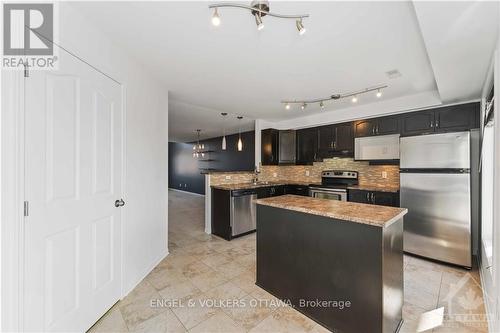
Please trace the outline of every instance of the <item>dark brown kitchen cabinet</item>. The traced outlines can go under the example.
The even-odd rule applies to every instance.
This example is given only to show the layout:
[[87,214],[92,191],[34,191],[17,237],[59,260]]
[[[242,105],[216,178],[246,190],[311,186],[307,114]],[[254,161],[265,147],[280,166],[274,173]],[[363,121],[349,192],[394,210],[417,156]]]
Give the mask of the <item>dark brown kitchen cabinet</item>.
[[290,184],[285,186],[285,190],[284,194],[289,194],[303,196],[309,196],[309,186],[305,185],[302,185]]
[[355,137],[361,137],[375,135],[376,121],[375,119],[366,119],[364,120],[355,121],[354,126]]
[[261,131],[261,161],[262,165],[279,165],[279,131],[275,129],[266,129]]
[[435,114],[435,130],[438,132],[442,132],[459,131],[468,130],[472,128],[478,127],[479,121],[479,103],[469,103],[465,104],[445,107],[436,109]]
[[435,111],[433,110],[429,110],[427,111],[421,111],[408,113],[401,116],[401,129],[402,135],[413,135],[433,133],[434,129]]
[[468,130],[479,127],[479,103],[469,103],[450,106],[423,111],[414,112],[401,115],[401,123],[402,125],[401,134],[406,136],[411,135],[460,131]]
[[321,158],[328,158],[338,156],[353,156],[354,150],[354,140],[352,123],[344,123],[319,127],[318,132],[318,153]]
[[318,161],[318,153],[317,155],[318,147],[318,128],[307,128],[305,129],[297,130],[296,135],[297,139],[296,140],[297,154],[296,165],[312,165],[314,161]]
[[399,207],[399,193],[397,192],[368,191],[367,191],[367,190],[348,189],[348,202],[354,202],[387,206]]
[[227,190],[212,188],[211,211],[211,224],[212,234],[216,235],[223,238],[227,240],[231,239],[232,232],[230,222],[231,206],[230,208],[231,200],[231,191]]
[[271,186],[261,187],[256,189],[257,197],[258,199],[263,198],[278,196],[286,194],[285,193],[285,185],[277,185],[275,186]]
[[335,126],[334,137],[335,138],[334,149],[335,155],[340,155],[349,156],[353,155],[354,149],[354,144],[353,127],[352,123],[348,122],[350,123],[345,123],[339,124]]
[[389,117],[384,117],[362,120],[354,122],[354,127],[355,137],[363,137],[368,136],[381,135],[398,134],[400,130],[400,122],[399,117],[395,116],[387,116]]

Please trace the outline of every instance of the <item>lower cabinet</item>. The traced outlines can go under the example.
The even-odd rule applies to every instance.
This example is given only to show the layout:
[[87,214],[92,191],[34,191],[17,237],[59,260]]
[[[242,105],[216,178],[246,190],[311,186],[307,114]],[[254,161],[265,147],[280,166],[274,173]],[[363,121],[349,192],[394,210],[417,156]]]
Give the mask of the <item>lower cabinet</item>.
[[282,195],[286,194],[285,193],[285,186],[283,185],[279,185],[275,186],[263,187],[256,189],[258,199]]
[[288,194],[304,196],[309,196],[309,187],[306,185],[286,185],[285,188],[285,193],[283,194]]
[[356,202],[360,203],[373,204],[387,206],[399,207],[399,192],[387,192],[375,191],[357,190],[350,189],[348,192],[348,202]]
[[230,214],[231,190],[226,190],[212,188],[211,203],[211,222],[212,234],[216,235],[223,238],[227,240],[231,240],[232,231],[230,224]]

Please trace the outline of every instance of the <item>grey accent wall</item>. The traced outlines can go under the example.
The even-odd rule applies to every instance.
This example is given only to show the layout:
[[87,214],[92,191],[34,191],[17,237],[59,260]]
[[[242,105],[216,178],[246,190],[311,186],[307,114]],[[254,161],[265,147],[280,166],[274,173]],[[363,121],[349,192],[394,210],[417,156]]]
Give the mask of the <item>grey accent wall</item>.
[[199,141],[205,145],[205,150],[210,150],[211,152],[206,154],[204,158],[193,158],[193,143],[181,143],[169,142],[169,188],[176,189],[201,194],[205,194],[205,181],[204,172],[231,171],[253,171],[255,166],[255,131],[241,133],[243,144],[243,151],[237,151],[237,146],[238,134],[226,136],[227,148],[224,152],[221,148],[222,137],[213,138]]

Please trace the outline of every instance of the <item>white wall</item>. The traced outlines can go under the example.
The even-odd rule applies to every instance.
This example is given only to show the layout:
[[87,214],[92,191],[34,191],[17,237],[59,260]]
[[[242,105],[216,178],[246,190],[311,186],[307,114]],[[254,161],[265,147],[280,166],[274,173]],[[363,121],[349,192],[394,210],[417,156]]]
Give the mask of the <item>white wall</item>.
[[126,136],[125,191],[124,199],[127,203],[124,207],[123,234],[124,238],[123,253],[123,293],[128,293],[168,252],[167,246],[168,170],[168,90],[139,63],[127,55],[106,36],[93,28],[93,24],[68,2],[60,2],[59,7],[59,32],[60,44],[119,81],[125,88]]

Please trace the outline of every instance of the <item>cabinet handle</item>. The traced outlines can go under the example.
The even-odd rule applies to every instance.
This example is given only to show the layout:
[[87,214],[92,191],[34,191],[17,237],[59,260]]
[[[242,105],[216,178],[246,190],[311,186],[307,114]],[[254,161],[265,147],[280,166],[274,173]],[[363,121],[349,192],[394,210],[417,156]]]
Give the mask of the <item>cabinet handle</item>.
[[438,128],[439,126],[439,122],[437,119],[435,122],[435,127]]
[[431,119],[430,124],[430,128],[433,128],[433,122]]
[[379,125],[377,125],[376,129],[376,133],[379,134]]
[[374,205],[375,202],[375,193],[372,192],[371,195],[371,200]]
[[372,134],[375,134],[375,127],[373,127],[372,130]]
[[366,195],[367,202],[370,202],[370,194],[368,191]]
[[334,140],[333,145],[334,150],[336,147],[336,142]]

